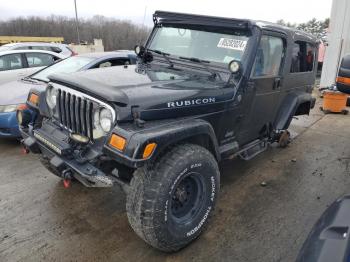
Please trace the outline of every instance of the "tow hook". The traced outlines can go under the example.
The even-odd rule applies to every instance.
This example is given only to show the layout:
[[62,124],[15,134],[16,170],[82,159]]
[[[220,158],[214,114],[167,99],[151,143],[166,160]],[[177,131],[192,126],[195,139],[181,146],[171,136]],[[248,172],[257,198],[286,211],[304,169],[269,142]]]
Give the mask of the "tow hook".
[[27,148],[23,146],[21,152],[23,155],[29,154],[29,150]]
[[21,152],[23,155],[28,154],[29,154],[29,149],[25,146],[24,141],[25,140],[21,140],[21,143],[22,147]]
[[71,169],[66,169],[62,171],[62,176],[64,180],[63,179],[63,184],[65,188],[69,188],[71,184],[72,174],[72,173]]

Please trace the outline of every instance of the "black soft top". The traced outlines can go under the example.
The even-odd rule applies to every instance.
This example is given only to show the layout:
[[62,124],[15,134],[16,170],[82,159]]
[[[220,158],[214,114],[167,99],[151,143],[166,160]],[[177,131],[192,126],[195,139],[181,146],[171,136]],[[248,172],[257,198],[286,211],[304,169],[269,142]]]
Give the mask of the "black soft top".
[[248,30],[254,27],[258,27],[262,30],[268,30],[275,31],[287,34],[296,39],[301,40],[306,40],[310,42],[317,42],[316,38],[310,34],[303,31],[288,27],[269,22],[255,20],[220,17],[201,15],[181,13],[170,12],[164,11],[156,11],[153,16],[153,20],[155,24],[186,24],[195,25],[210,26],[227,27],[244,30]]

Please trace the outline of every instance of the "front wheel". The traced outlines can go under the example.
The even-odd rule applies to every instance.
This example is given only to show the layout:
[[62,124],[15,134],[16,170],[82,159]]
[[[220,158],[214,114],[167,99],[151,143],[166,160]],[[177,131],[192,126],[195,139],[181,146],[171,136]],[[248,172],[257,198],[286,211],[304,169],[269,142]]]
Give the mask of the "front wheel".
[[197,145],[187,144],[174,147],[167,153],[150,166],[146,166],[135,171],[127,198],[127,204],[126,206],[129,223],[136,233],[145,241],[154,247],[163,251],[169,252],[178,250],[182,248],[198,237],[205,227],[214,208],[220,184],[219,179],[220,175],[217,163],[212,154],[204,148]]

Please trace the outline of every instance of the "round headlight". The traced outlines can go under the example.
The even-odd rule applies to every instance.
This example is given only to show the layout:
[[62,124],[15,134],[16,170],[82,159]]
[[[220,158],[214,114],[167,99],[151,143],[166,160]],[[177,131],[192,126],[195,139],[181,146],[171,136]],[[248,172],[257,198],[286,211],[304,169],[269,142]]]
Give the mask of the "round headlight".
[[110,131],[112,127],[113,117],[111,111],[105,108],[103,108],[100,112],[99,117],[100,125],[102,129],[104,132],[108,132]]
[[48,106],[52,109],[54,109],[56,105],[57,101],[58,90],[55,88],[51,86],[49,87],[48,88],[46,92],[46,99]]

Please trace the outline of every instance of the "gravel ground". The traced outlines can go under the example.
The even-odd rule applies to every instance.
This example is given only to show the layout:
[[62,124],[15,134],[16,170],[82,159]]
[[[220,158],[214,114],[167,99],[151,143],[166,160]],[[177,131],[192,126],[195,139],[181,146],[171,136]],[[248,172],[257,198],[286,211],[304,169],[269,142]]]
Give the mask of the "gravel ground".
[[[104,189],[88,189],[75,182],[69,190],[64,188],[61,181],[41,166],[35,155],[22,155],[17,141],[0,140],[0,261],[174,261],[294,261],[296,256],[310,229],[327,206],[339,197],[350,192],[350,146],[350,116],[336,115],[324,115],[316,108],[310,117],[301,117],[293,122],[292,131],[294,139],[291,145],[285,149],[273,147],[249,162],[237,159],[222,163],[222,186],[217,209],[206,232],[190,246],[174,254],[165,254],[150,247],[137,237],[128,225],[125,209],[125,197],[120,188]],[[260,182],[266,182],[266,186],[262,187]]]

